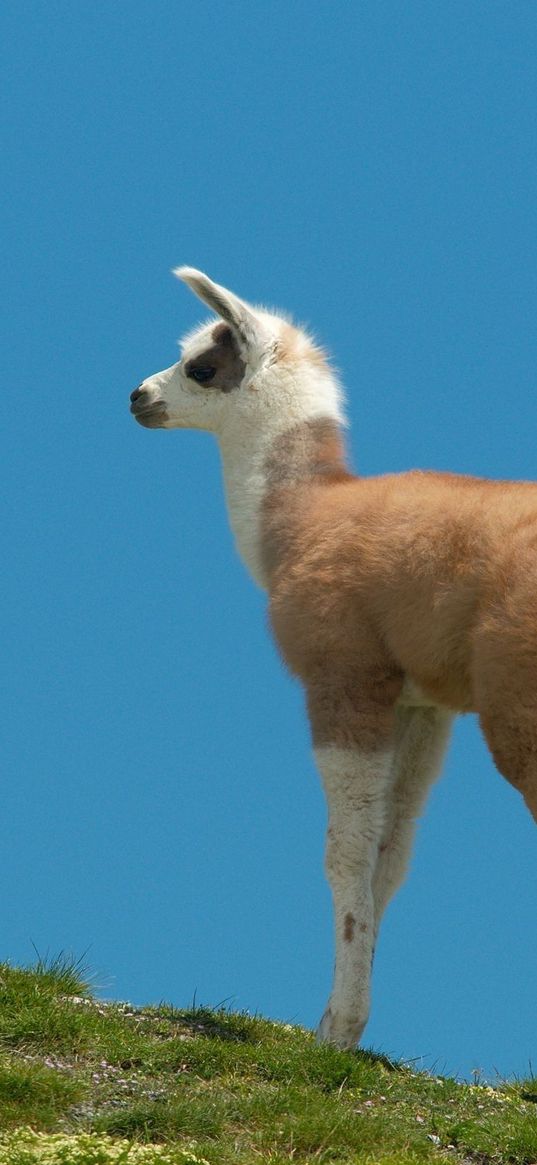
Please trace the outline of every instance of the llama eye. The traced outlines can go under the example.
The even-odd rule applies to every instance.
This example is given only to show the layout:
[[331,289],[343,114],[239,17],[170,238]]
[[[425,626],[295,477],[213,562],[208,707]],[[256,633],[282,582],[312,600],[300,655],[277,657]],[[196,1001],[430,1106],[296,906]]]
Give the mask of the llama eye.
[[216,369],[212,367],[200,367],[191,369],[188,375],[198,383],[207,383],[213,378],[216,372]]

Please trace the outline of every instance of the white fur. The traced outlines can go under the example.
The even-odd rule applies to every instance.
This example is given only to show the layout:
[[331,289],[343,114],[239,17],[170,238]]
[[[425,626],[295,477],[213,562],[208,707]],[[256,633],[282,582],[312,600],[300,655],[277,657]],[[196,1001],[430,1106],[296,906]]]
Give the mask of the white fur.
[[[268,452],[275,438],[297,424],[320,416],[329,417],[343,425],[342,391],[335,375],[327,365],[316,367],[300,360],[300,343],[305,356],[315,346],[304,332],[298,334],[298,359],[292,363],[277,362],[277,347],[288,320],[262,308],[245,305],[234,297],[248,314],[248,342],[237,333],[242,357],[247,366],[240,391],[225,394],[194,384],[185,374],[185,364],[210,347],[212,330],[216,321],[197,327],[183,339],[181,360],[176,364],[146,379],[141,386],[154,400],[163,400],[169,414],[162,426],[168,428],[194,428],[210,431],[217,437],[222,457],[225,489],[230,522],[240,556],[256,581],[263,587],[265,582],[260,552],[260,507],[266,488],[264,468]],[[181,268],[190,275],[188,281],[196,284],[202,274],[189,268]],[[219,287],[203,276],[209,287]]]
[[326,861],[326,871],[333,895],[336,957],[332,994],[318,1030],[318,1037],[343,1047],[351,1047],[359,1040],[368,1018],[370,1003],[370,974],[376,940],[383,912],[402,882],[407,871],[416,823],[431,785],[438,775],[448,740],[452,717],[450,713],[436,708],[404,708],[398,708],[397,733],[393,750],[373,756],[331,746],[315,749],[315,759],[323,780],[329,812]]
[[389,752],[367,755],[357,751],[329,745],[315,749],[315,759],[323,781],[329,812],[326,857],[326,872],[333,894],[336,956],[333,991],[319,1028],[319,1038],[344,1047],[352,1047],[360,1038],[369,1014],[369,984],[375,937],[375,905],[373,895],[373,876],[386,823],[388,801],[393,780],[393,754]]

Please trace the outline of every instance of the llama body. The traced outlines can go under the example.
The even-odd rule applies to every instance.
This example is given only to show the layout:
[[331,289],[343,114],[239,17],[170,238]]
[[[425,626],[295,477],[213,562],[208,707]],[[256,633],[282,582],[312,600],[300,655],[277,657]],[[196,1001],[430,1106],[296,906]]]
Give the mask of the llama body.
[[229,515],[239,551],[252,575],[269,593],[271,625],[283,660],[304,685],[316,759],[330,810],[325,864],[334,899],[336,958],[333,991],[319,1029],[320,1038],[351,1047],[360,1037],[368,1017],[370,971],[381,914],[406,875],[415,826],[431,784],[439,773],[454,713],[476,711],[499,770],[522,794],[537,821],[537,486],[417,472],[366,479],[351,475],[344,461],[342,395],[332,369],[307,335],[280,317],[249,305],[191,268],[178,273],[219,318],[186,337],[179,363],[147,379],[132,395],[131,411],[145,427],[200,428],[213,432],[220,442]]

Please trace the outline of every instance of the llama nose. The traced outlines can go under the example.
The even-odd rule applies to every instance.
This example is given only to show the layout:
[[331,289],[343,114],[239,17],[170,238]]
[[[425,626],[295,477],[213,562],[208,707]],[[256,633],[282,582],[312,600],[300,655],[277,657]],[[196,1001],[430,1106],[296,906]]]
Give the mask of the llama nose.
[[144,391],[143,386],[143,381],[130,395],[130,399],[133,403],[138,400]]

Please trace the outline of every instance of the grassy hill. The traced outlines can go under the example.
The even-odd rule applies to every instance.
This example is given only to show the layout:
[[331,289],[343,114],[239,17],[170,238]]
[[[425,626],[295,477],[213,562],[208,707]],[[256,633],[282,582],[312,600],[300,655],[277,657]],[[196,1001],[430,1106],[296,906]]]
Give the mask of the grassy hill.
[[24,970],[0,964],[0,1165],[198,1165],[254,1165],[258,1163],[335,1165],[441,1163],[537,1163],[537,1081],[494,1087],[461,1084],[451,1079],[416,1072],[368,1052],[348,1053],[316,1045],[310,1032],[246,1015],[202,1009],[178,1011],[167,1005],[138,1009],[126,1004],[106,1004],[94,998],[76,966],[62,960]]

